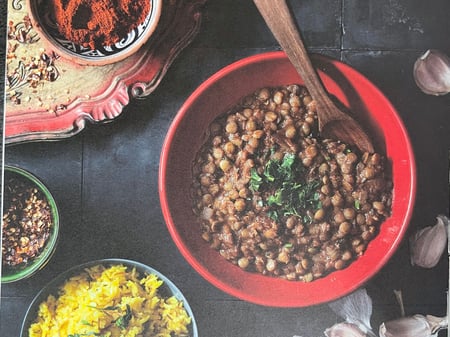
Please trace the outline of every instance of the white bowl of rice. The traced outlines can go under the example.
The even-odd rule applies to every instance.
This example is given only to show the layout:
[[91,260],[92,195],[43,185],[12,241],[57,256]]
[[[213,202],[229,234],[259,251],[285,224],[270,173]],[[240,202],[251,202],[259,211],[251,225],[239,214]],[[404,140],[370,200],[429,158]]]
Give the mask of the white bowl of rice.
[[193,313],[186,299],[179,289],[166,277],[161,273],[146,265],[133,261],[121,259],[104,259],[83,264],[70,269],[57,277],[39,292],[32,302],[27,312],[22,326],[21,337],[62,336],[147,336],[164,335],[178,337],[198,337],[198,332]]

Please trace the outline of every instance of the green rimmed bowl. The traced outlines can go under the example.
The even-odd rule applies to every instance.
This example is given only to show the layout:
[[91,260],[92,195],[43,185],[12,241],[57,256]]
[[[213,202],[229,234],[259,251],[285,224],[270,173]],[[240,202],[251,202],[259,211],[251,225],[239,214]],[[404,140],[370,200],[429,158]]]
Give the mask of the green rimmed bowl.
[[[35,186],[42,194],[45,198],[50,208],[52,223],[48,237],[37,255],[26,262],[12,266],[4,263],[2,258],[1,283],[10,283],[25,279],[31,276],[43,268],[51,258],[56,248],[58,240],[60,223],[59,222],[59,211],[55,199],[51,193],[41,180],[31,173],[21,168],[12,166],[4,166],[4,188],[7,188],[6,182],[10,177],[14,177],[19,180],[23,181],[31,186]],[[3,235],[3,240],[5,240],[5,235]]]

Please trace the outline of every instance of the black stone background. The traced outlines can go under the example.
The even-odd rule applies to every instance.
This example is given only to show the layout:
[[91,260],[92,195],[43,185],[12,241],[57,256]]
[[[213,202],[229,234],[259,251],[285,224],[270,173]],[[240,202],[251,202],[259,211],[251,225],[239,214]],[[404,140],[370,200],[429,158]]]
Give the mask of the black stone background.
[[[5,149],[5,163],[18,165],[33,172],[43,180],[56,197],[61,211],[62,226],[61,239],[55,254],[46,268],[30,279],[1,286],[0,336],[18,336],[22,320],[32,299],[47,282],[69,267],[94,259],[116,257],[132,259],[151,265],[172,279],[185,294],[194,311],[201,336],[223,337],[246,336],[263,337],[322,336],[326,328],[341,320],[325,305],[288,309],[259,306],[236,299],[215,288],[199,276],[184,260],[169,236],[159,207],[157,176],[160,151],[167,129],[180,106],[197,86],[219,69],[243,57],[279,48],[250,0],[210,0],[205,7],[202,28],[194,42],[179,55],[156,91],[145,99],[132,101],[117,120],[110,124],[89,126],[79,135],[57,142],[39,142],[10,146]],[[446,0],[321,0],[309,1],[289,0],[310,52],[326,54],[346,62],[365,75],[382,90],[398,110],[410,135],[417,162],[417,196],[409,234],[418,228],[435,223],[436,214],[449,214],[448,153],[450,146],[450,96],[436,97],[425,95],[416,88],[412,75],[414,61],[429,48],[439,49],[450,55],[450,2]],[[448,264],[445,253],[438,266],[430,270],[410,266],[406,239],[388,264],[365,286],[374,302],[372,324],[375,328],[383,321],[399,317],[400,311],[392,290],[399,289],[403,292],[406,314],[424,314],[445,315],[448,278]],[[0,93],[3,98],[3,76],[5,47],[6,1],[0,1]]]

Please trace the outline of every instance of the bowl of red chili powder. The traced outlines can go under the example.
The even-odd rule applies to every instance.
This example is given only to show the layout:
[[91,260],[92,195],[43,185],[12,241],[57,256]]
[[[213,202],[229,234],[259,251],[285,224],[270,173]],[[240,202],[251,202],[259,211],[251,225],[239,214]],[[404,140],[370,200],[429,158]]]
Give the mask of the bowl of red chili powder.
[[146,44],[155,31],[158,24],[162,8],[162,0],[100,0],[96,1],[86,0],[27,0],[28,11],[33,27],[51,50],[60,56],[82,65],[103,65],[118,62],[133,54]]

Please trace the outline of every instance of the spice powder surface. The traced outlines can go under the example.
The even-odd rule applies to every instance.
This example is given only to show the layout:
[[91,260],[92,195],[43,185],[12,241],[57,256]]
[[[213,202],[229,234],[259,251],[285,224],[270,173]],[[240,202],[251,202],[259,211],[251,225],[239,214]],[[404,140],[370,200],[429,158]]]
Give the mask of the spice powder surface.
[[74,43],[90,49],[95,49],[106,46],[110,46],[118,42],[125,37],[131,31],[144,22],[151,9],[151,1],[131,0],[52,0],[50,3],[50,9],[53,13],[60,33],[67,39]]

